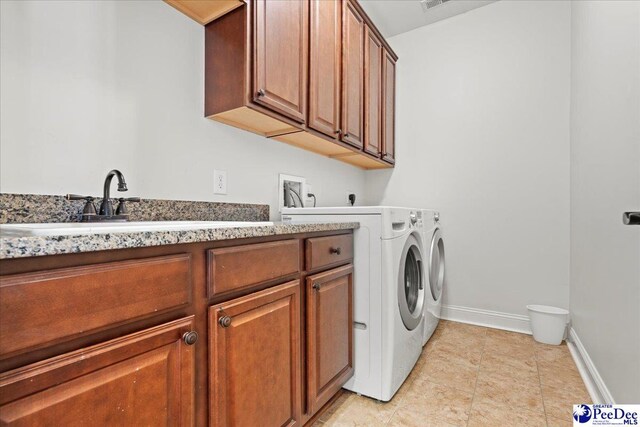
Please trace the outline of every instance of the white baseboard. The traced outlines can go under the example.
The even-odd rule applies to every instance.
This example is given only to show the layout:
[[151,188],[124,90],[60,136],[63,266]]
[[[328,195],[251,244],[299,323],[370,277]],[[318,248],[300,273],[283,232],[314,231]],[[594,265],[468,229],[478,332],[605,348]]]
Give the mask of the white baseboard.
[[532,333],[530,327],[528,316],[512,314],[481,309],[450,305],[442,305],[441,318],[447,320],[505,330],[528,334]]
[[573,327],[569,329],[569,338],[567,342],[569,349],[581,375],[589,393],[594,403],[603,404],[615,404],[613,397],[607,387],[582,343]]

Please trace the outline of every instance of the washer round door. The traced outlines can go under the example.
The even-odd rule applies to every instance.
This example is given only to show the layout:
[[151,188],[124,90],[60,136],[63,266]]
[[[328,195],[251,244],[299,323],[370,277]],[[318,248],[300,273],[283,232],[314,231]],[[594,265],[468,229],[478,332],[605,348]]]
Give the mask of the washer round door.
[[405,326],[408,330],[412,330],[419,326],[422,319],[424,300],[424,267],[421,249],[417,238],[412,234],[408,238],[403,249],[399,269],[398,297],[400,314],[403,322]]
[[441,298],[445,274],[445,253],[443,237],[440,229],[439,228],[435,230],[433,235],[430,248],[429,271],[429,276],[430,290],[433,298],[436,302]]

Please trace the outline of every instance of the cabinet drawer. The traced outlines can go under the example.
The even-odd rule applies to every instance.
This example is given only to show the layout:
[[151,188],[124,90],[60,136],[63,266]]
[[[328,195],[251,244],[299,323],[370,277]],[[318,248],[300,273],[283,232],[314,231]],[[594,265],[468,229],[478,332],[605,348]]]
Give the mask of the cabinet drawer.
[[0,375],[0,426],[69,426],[88,425],[99,426],[116,425],[125,426],[194,425],[195,346],[186,344],[182,339],[183,334],[195,328],[192,316],[29,365]]
[[37,273],[20,274],[0,277],[0,356],[44,346],[55,341],[77,337],[118,324],[189,304],[191,299],[191,260],[188,254],[173,255],[60,269]]
[[295,274],[300,271],[299,246],[298,240],[289,240],[255,244],[225,248],[212,249],[208,251],[208,297],[216,296],[269,281]]
[[310,271],[324,267],[331,266],[350,261],[353,257],[353,234],[344,234],[346,235],[331,236],[306,239],[306,269]]

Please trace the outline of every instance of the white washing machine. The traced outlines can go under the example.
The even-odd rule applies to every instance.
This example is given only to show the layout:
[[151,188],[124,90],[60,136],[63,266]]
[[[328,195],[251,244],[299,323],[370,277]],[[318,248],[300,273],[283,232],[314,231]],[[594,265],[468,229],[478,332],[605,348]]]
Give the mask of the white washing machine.
[[432,210],[422,210],[422,217],[424,224],[423,244],[426,249],[427,259],[426,267],[427,275],[427,284],[425,293],[424,312],[423,341],[423,345],[425,345],[435,330],[440,319],[442,303],[442,298],[445,276],[445,251],[442,230],[439,220],[439,212]]
[[383,401],[389,401],[400,387],[413,368],[422,350],[426,275],[426,253],[423,243],[423,231],[422,211],[418,209],[387,207],[336,207],[332,208],[285,208],[282,212],[282,221],[301,222],[359,222],[360,226],[354,233],[354,375],[344,387],[352,391]]

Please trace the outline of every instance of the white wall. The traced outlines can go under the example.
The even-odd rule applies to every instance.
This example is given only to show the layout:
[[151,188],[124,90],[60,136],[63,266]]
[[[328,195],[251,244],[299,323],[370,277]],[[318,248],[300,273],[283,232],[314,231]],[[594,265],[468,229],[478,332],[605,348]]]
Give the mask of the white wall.
[[624,226],[621,220],[623,211],[640,210],[640,2],[612,1],[595,2],[584,1],[572,3],[571,138],[571,309],[574,329],[615,401],[619,403],[640,403],[640,266],[640,226]]
[[389,41],[399,55],[397,103],[397,166],[394,171],[367,172],[367,196],[370,203],[438,208],[441,212],[447,255],[447,276],[445,304],[526,315],[525,304],[536,303],[569,307],[569,144],[570,6],[569,2],[501,1],[440,22],[393,37]]
[[[106,171],[117,167],[126,175],[131,195],[155,198],[260,203],[270,203],[272,217],[276,218],[278,172],[305,176],[318,197],[319,205],[345,205],[348,192],[364,194],[364,172],[360,169],[208,120],[203,117],[204,32],[202,27],[161,1],[61,1],[4,1],[0,2],[1,55],[0,60],[0,191],[18,193],[63,194],[71,192],[99,195]],[[228,174],[228,196],[213,196],[213,168],[226,170]]]

